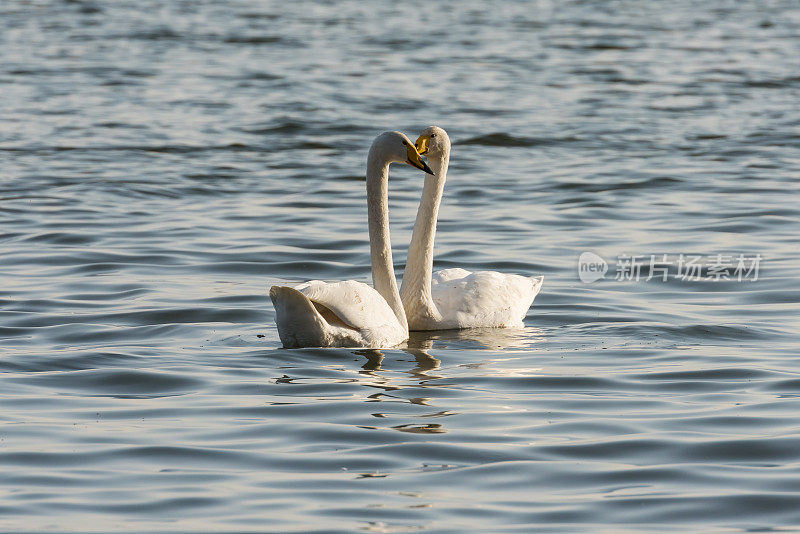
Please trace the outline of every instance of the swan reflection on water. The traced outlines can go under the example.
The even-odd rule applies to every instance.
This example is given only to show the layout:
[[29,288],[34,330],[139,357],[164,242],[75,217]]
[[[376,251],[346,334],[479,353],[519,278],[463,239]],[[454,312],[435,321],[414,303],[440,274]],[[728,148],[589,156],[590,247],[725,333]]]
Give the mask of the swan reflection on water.
[[[535,344],[544,340],[544,333],[540,329],[532,328],[505,329],[487,328],[410,332],[410,337],[405,347],[389,350],[400,350],[414,356],[417,366],[407,372],[422,379],[434,377],[427,372],[441,368],[441,361],[429,353],[436,345],[448,349],[477,351],[488,350],[494,351],[500,349],[522,350],[530,348]],[[354,349],[352,353],[368,359],[361,368],[368,372],[381,371],[386,349]],[[439,375],[434,378],[444,378]]]
[[527,349],[544,340],[544,333],[541,329],[529,327],[521,328],[477,328],[467,329],[411,332],[407,345],[408,350],[430,350],[435,343],[449,349],[480,350],[488,350],[509,349],[514,350]]
[[[404,372],[420,381],[417,386],[435,385],[427,381],[447,378],[441,374],[433,372],[441,369],[442,361],[431,354],[433,349],[467,350],[471,352],[491,351],[494,356],[497,349],[523,350],[528,349],[545,338],[542,330],[534,328],[504,329],[484,328],[482,329],[450,330],[411,332],[406,346],[400,349],[392,349],[393,352],[402,351],[414,357],[415,366]],[[396,373],[398,369],[384,368],[385,354],[390,351],[380,349],[355,349],[351,353],[366,359],[359,374],[393,381],[397,381],[381,373]],[[458,364],[458,366],[475,368],[483,366],[486,362],[479,361]],[[399,389],[398,385],[392,384],[393,389]]]
[[[418,414],[406,413],[403,409],[399,414],[389,408],[371,414],[374,418],[400,423],[385,425],[359,425],[360,428],[376,430],[387,429],[416,434],[440,434],[448,432],[444,422],[429,422],[432,418],[441,421],[460,412],[447,409],[443,404],[450,395],[436,392],[448,389],[459,389],[458,374],[452,369],[479,369],[496,361],[496,348],[527,349],[544,338],[540,330],[531,328],[511,329],[488,329],[481,329],[421,332],[412,332],[407,346],[401,351],[412,356],[414,360],[398,359],[402,352],[397,350],[362,349],[352,350],[353,355],[366,359],[358,372],[361,378],[358,382],[371,390],[363,401],[375,403],[406,403],[423,407],[431,407],[424,413]],[[441,348],[452,349],[461,349],[469,352],[470,357],[467,363],[454,361],[444,362],[433,354]],[[486,360],[477,360],[472,357],[484,351],[492,355]],[[413,363],[412,368],[398,368],[398,361]],[[417,396],[419,392],[429,391],[431,396]],[[449,349],[448,354],[453,355],[458,353]],[[493,369],[491,373],[496,374],[499,370]]]
[[[459,382],[461,377],[516,375],[523,370],[508,369],[507,362],[516,360],[515,352],[528,351],[544,339],[543,331],[534,328],[504,329],[479,329],[426,332],[413,332],[406,346],[401,349],[300,349],[292,353],[305,356],[291,368],[281,367],[286,374],[273,380],[278,384],[314,388],[296,392],[296,399],[302,404],[309,394],[317,401],[326,400],[327,384],[351,384],[359,387],[351,393],[356,402],[375,403],[369,410],[371,422],[363,421],[355,427],[371,430],[390,430],[415,434],[440,434],[448,432],[446,418],[462,414],[464,404],[457,410],[448,398],[474,395]],[[323,376],[314,371],[304,377],[303,367],[307,364],[317,371],[322,370]],[[509,349],[508,355],[499,359],[497,349]],[[506,408],[481,406],[480,410],[504,410]],[[524,369],[525,373],[536,373],[539,369]],[[438,352],[448,355],[443,359],[437,357]],[[355,368],[352,364],[352,357],[356,357]]]

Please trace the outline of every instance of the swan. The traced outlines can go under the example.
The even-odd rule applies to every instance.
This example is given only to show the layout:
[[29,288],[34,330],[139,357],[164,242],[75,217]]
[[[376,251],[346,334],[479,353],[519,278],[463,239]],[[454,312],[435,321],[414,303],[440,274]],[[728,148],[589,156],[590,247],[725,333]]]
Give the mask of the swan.
[[383,132],[374,140],[368,153],[366,179],[370,249],[374,288],[358,281],[326,282],[315,280],[294,287],[274,286],[270,287],[270,296],[276,312],[276,323],[280,339],[285,348],[310,347],[356,347],[379,348],[399,345],[408,339],[408,325],[398,290],[393,267],[389,228],[388,203],[388,177],[389,165],[394,162],[403,162],[430,173],[430,169],[420,156],[413,143],[402,132]]
[[416,147],[419,153],[426,154],[433,173],[425,176],[422,196],[416,218],[400,293],[410,331],[448,329],[521,327],[526,313],[542,286],[543,277],[530,277],[486,271],[470,272],[460,268],[447,269],[433,273],[433,251],[438,213],[448,168],[451,144],[448,135],[442,128],[431,126],[423,131],[417,140]]

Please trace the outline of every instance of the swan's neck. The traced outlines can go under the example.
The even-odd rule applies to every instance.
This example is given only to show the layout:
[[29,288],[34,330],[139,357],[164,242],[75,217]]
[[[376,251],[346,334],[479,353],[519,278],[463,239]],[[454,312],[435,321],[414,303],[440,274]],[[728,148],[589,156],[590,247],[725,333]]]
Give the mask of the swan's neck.
[[426,175],[421,199],[414,227],[401,289],[401,298],[409,316],[438,320],[441,316],[432,299],[431,290],[434,244],[438,214],[449,164],[449,151],[436,158],[429,158],[429,165],[436,175]]
[[392,255],[389,227],[388,194],[388,172],[390,163],[371,150],[368,159],[366,180],[370,247],[373,283],[374,287],[390,306],[394,312],[400,324],[407,330],[407,322],[395,277]]

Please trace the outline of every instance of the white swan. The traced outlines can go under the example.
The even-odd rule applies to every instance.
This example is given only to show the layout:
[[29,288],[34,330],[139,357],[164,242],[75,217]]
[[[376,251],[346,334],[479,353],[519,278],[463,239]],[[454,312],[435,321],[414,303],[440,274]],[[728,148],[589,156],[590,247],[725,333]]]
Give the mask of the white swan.
[[357,281],[334,282],[310,281],[295,287],[273,286],[269,292],[274,306],[279,336],[285,348],[308,347],[364,347],[377,348],[394,346],[408,340],[408,327],[395,279],[390,241],[388,207],[388,170],[391,162],[404,162],[427,172],[432,172],[421,158],[413,143],[401,132],[384,132],[375,139],[368,154],[366,181],[370,248],[374,288]]
[[442,128],[431,126],[422,132],[415,146],[421,154],[426,154],[433,174],[425,177],[423,192],[414,227],[400,293],[410,330],[435,330],[492,327],[521,327],[526,313],[542,285],[543,277],[529,277],[485,271],[471,272],[458,268],[447,269],[433,273],[433,251],[438,213],[449,163],[450,143],[448,135]]

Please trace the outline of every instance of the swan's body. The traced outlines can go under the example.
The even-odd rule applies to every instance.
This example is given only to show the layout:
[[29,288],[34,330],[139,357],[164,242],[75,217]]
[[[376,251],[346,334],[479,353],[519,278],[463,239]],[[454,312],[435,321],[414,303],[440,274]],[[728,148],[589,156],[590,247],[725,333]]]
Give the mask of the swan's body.
[[433,272],[433,251],[438,213],[449,164],[450,144],[449,138],[443,129],[433,126],[426,129],[417,140],[416,148],[427,155],[433,174],[426,178],[414,228],[400,294],[410,330],[435,330],[492,327],[521,327],[526,313],[542,286],[543,278],[486,271],[472,272],[457,268]]
[[408,340],[408,328],[394,273],[389,230],[388,203],[388,170],[391,162],[404,162],[426,171],[431,172],[406,136],[398,132],[385,132],[376,138],[369,151],[366,177],[370,247],[374,288],[357,281],[332,282],[312,281],[295,287],[273,286],[269,292],[274,306],[279,336],[285,347],[365,347],[376,348],[396,346]]
[[376,290],[364,283],[350,280],[341,282],[312,281],[294,287],[274,286],[269,290],[275,309],[279,336],[285,348],[310,347],[372,347],[376,348],[396,346],[408,338],[407,326],[401,324],[391,307]]

